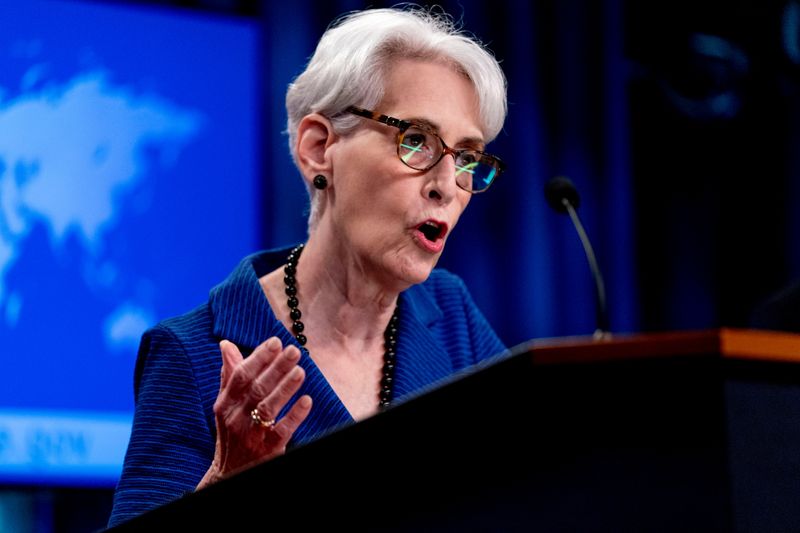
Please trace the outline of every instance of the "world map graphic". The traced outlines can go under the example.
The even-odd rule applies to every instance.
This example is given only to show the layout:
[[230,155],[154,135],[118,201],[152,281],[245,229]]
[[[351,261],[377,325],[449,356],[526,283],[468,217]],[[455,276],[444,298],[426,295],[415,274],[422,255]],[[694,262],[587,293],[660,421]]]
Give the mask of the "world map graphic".
[[[125,266],[103,260],[109,232],[121,221],[122,206],[141,181],[151,179],[152,164],[168,167],[179,157],[182,147],[195,136],[203,123],[201,113],[175,105],[155,94],[138,94],[123,86],[115,86],[102,71],[80,73],[63,85],[49,84],[23,92],[14,98],[0,100],[0,319],[7,328],[13,328],[29,301],[28,294],[8,282],[7,275],[19,258],[35,227],[44,228],[53,256],[64,255],[67,237],[75,239],[80,250],[84,282],[97,293],[125,278],[129,284],[144,282],[122,276]],[[100,323],[108,349],[130,349],[154,318],[154,311],[133,301],[123,302]],[[28,72],[25,87],[37,86],[36,71]],[[154,161],[146,152],[157,148],[158,158]]]

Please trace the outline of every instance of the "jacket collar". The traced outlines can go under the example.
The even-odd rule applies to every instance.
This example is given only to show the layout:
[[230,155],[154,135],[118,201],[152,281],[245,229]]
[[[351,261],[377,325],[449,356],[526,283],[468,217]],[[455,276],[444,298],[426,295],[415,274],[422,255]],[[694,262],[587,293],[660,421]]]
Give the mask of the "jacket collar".
[[[272,336],[278,336],[284,345],[294,344],[300,347],[293,336],[274,315],[259,282],[259,277],[283,265],[291,247],[256,253],[246,256],[226,280],[211,290],[209,303],[212,311],[214,335],[219,339],[226,339],[236,344],[246,358],[258,344]],[[443,317],[443,313],[424,283],[411,287],[402,293],[400,299],[401,314],[394,387],[395,400],[400,400],[451,374],[453,370],[450,358],[431,330]],[[296,444],[316,438],[318,429],[352,422],[352,418],[305,350],[301,349],[302,355],[300,364],[306,370],[307,378],[297,395],[310,394],[316,403],[314,408],[293,439]],[[323,400],[322,406],[317,400]]]
[[218,339],[226,339],[236,344],[248,354],[263,341],[272,336],[280,324],[272,311],[259,282],[259,278],[282,265],[292,247],[287,247],[253,254],[244,258],[226,280],[212,289],[209,302],[213,316],[213,332]]
[[[226,280],[212,289],[210,296],[210,304],[214,319],[213,330],[216,336],[252,350],[274,332],[279,322],[272,311],[259,282],[259,278],[284,264],[286,257],[293,247],[286,247],[252,254],[244,258]],[[420,325],[429,327],[443,316],[441,309],[423,284],[412,286],[403,293],[401,308],[405,316],[413,316]]]

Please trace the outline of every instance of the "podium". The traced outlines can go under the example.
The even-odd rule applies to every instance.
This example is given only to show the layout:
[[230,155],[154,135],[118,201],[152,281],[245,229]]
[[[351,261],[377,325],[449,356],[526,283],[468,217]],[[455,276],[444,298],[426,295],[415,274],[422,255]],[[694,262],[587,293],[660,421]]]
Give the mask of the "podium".
[[112,531],[208,530],[241,531],[327,530],[336,531],[704,531],[786,531],[800,528],[800,356],[800,336],[766,331],[722,329],[705,331],[626,335],[599,340],[581,337],[536,340],[516,347],[504,356],[456,376],[376,416],[337,431],[212,486],[137,517]]

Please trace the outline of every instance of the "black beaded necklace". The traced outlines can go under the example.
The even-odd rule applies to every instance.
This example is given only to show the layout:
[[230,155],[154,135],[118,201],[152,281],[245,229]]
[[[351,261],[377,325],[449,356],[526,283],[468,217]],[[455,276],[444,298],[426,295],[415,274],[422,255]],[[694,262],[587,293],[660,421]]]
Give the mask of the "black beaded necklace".
[[[394,310],[391,318],[384,333],[384,362],[381,381],[381,388],[379,394],[379,409],[383,410],[391,404],[392,398],[392,390],[394,375],[399,317],[399,304]],[[292,330],[299,344],[304,347],[307,342],[307,338],[304,333],[305,327],[301,320],[302,314],[299,308],[299,302],[297,296],[296,275],[299,258],[304,248],[304,244],[300,244],[291,251],[287,259],[287,263],[284,268],[285,275],[284,280],[286,286],[287,304],[290,310],[290,317],[292,321]]]

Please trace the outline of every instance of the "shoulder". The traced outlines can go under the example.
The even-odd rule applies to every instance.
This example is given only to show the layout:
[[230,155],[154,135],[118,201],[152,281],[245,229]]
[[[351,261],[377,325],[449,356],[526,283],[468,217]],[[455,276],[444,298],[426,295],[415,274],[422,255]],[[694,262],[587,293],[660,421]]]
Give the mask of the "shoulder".
[[154,345],[174,351],[188,352],[198,345],[206,344],[213,340],[213,317],[209,305],[205,303],[184,314],[163,320],[143,333],[141,350],[148,350]]
[[186,382],[175,379],[178,375],[183,375],[201,383],[209,382],[214,383],[218,382],[220,362],[218,343],[213,332],[213,318],[208,304],[204,304],[184,314],[161,321],[143,334],[136,363],[134,385],[137,393],[145,375],[152,379],[158,375],[166,383],[189,386]]
[[199,335],[202,336],[202,332],[210,331],[213,323],[213,319],[208,302],[198,306],[186,313],[163,320],[148,331],[154,333],[163,334],[171,337],[180,342],[190,341]]
[[468,359],[472,362],[495,354],[504,350],[504,346],[476,304],[463,280],[457,275],[444,269],[434,269],[427,281],[408,290],[409,311],[416,314],[422,322],[441,337],[443,343],[452,350],[461,343],[464,354],[469,354]]
[[453,321],[462,322],[475,309],[475,305],[463,281],[455,274],[443,269],[434,269],[426,281],[418,285],[414,285],[405,292],[403,296],[408,311],[417,317],[424,325],[429,326],[439,322],[446,322],[453,325]]

